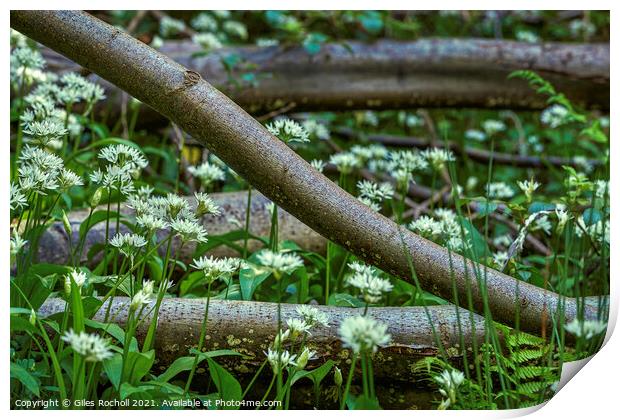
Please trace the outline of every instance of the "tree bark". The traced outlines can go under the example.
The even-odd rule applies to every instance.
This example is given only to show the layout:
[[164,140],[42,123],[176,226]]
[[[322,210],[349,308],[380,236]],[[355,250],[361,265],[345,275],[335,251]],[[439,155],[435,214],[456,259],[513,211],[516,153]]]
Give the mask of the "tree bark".
[[[200,46],[188,41],[167,41],[160,51],[187,68],[197,71],[204,79],[224,92],[239,105],[252,114],[260,114],[292,104],[294,112],[303,111],[410,108],[415,107],[453,107],[539,109],[546,107],[545,97],[534,92],[525,81],[506,78],[513,70],[532,69],[550,81],[557,89],[580,106],[608,110],[610,93],[609,77],[609,44],[566,44],[556,43],[532,44],[509,41],[480,39],[424,39],[407,42],[384,40],[368,43],[349,41],[344,44],[325,44],[317,55],[310,55],[301,47],[245,47],[217,50],[205,56],[194,56],[202,51]],[[51,69],[57,71],[79,71],[79,66],[46,49],[45,56]],[[105,85],[109,101],[103,106],[112,112],[119,109],[121,97],[119,89],[101,80],[95,80]],[[165,122],[162,116],[151,109],[143,109],[140,119],[143,124]],[[241,58],[241,64],[229,75],[221,59],[234,54]],[[259,80],[256,86],[243,85],[240,75],[247,72],[254,72]]]
[[[55,222],[41,237],[38,252],[38,261],[57,264],[66,264],[70,259],[71,245],[76,246],[79,240],[79,229],[88,217],[89,210],[79,210],[69,213],[68,218],[72,227],[72,241],[69,241],[62,222]],[[247,191],[226,193],[215,193],[210,195],[221,209],[221,215],[206,215],[201,221],[210,236],[223,234],[244,228],[247,199]],[[327,240],[318,234],[285,211],[280,210],[278,223],[280,240],[292,240],[305,250],[324,253]],[[256,236],[269,237],[271,222],[271,214],[267,206],[271,201],[258,192],[253,190],[250,212],[250,233]],[[95,266],[102,258],[101,252],[88,258],[89,252],[96,244],[105,244],[105,222],[100,222],[92,227],[87,234],[80,263]],[[223,245],[210,250],[207,254],[219,257],[229,257],[240,256],[236,249]],[[179,258],[186,263],[191,262],[195,249],[195,244],[186,244],[179,252]],[[248,240],[249,251],[253,252],[260,248],[261,242],[257,240]],[[120,207],[122,215],[133,215],[133,210],[124,205]],[[174,255],[181,242],[175,239],[172,244],[171,255]],[[165,238],[168,233],[167,229],[159,232],[157,237]],[[116,233],[115,226],[111,224],[109,238]],[[121,232],[129,232],[128,228],[121,224]],[[159,249],[163,257],[165,249]],[[241,222],[241,227],[235,223]],[[191,201],[195,198],[187,197]]]
[[[508,325],[518,322],[522,330],[539,334],[544,330],[551,331],[553,315],[559,307],[564,309],[565,320],[569,322],[578,316],[577,302],[524,282],[461,257],[411,232],[372,210],[315,170],[284,143],[272,135],[241,108],[195,73],[121,31],[81,11],[11,11],[11,27],[78,62],[160,112],[205,145],[239,174],[269,198],[320,234],[343,246],[355,255],[389,273],[411,281],[418,280],[422,288],[457,303],[472,302],[470,307]],[[598,316],[594,307],[586,305],[584,317],[594,319]],[[527,59],[515,51],[519,60]],[[393,66],[387,59],[383,65]],[[346,66],[338,70],[346,73]]]
[[[428,306],[429,317],[423,307],[393,307],[369,308],[367,315],[387,325],[392,341],[375,355],[374,372],[376,377],[393,380],[411,381],[420,375],[413,369],[416,362],[428,356],[441,356],[439,341],[448,355],[448,360],[458,366],[463,361],[463,353],[467,354],[472,364],[471,349],[475,342],[479,344],[484,343],[485,319],[475,314],[472,320],[466,310],[458,309],[460,320],[460,332],[456,306]],[[206,341],[202,351],[229,349],[242,353],[246,358],[233,357],[225,359],[228,368],[239,373],[249,373],[258,368],[265,358],[265,353],[273,341],[277,328],[277,303],[217,300],[212,299],[209,308]],[[155,348],[159,365],[166,367],[178,357],[190,355],[190,349],[197,346],[205,308],[205,299],[166,298],[162,301],[156,333]],[[333,360],[343,367],[347,366],[346,360],[351,358],[349,351],[343,348],[338,333],[339,324],[348,317],[362,314],[364,308],[351,308],[327,306],[315,306],[329,316],[329,325],[314,328],[307,339],[307,345],[317,352],[317,357],[308,364],[308,370],[318,367],[328,360]],[[123,326],[126,321],[130,300],[125,297],[115,297],[112,303],[109,321]],[[43,317],[64,312],[65,300],[56,298],[47,300],[38,311]],[[298,317],[295,304],[281,304],[281,320]],[[150,315],[144,319],[136,333],[138,340],[143,340],[150,321]],[[99,309],[94,319],[103,322],[109,302]]]

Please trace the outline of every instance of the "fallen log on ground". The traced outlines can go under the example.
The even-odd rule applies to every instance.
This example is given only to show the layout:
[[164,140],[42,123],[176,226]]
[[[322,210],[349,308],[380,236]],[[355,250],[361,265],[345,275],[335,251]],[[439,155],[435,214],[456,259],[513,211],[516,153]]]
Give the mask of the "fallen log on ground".
[[518,323],[522,330],[538,334],[551,332],[558,311],[562,310],[566,323],[581,315],[587,319],[597,319],[596,306],[579,307],[577,301],[524,282],[459,256],[409,231],[364,205],[314,169],[283,142],[272,135],[245,111],[203,79],[194,71],[188,69],[123,32],[81,11],[13,11],[11,15],[11,27],[85,66],[174,121],[181,128],[203,143],[229,166],[270,199],[316,231],[366,261],[392,274],[408,280],[437,295],[492,317],[496,321],[511,325]]
[[[468,354],[469,360],[473,363],[470,352],[474,341],[479,344],[484,343],[485,329],[485,319],[475,314],[471,320],[468,311],[459,308],[460,330],[456,306],[427,306],[431,322],[423,307],[393,307],[369,308],[368,315],[388,325],[388,333],[392,335],[391,344],[379,350],[375,357],[374,372],[376,377],[393,380],[411,381],[421,375],[414,370],[415,363],[428,356],[441,356],[438,339],[451,362],[458,366],[463,360],[464,352]],[[265,353],[273,341],[277,328],[277,303],[217,300],[210,301],[206,340],[202,351],[229,349],[242,353],[245,358],[234,357],[227,361],[227,367],[238,373],[248,373],[256,370],[265,359]],[[205,299],[165,298],[161,306],[157,328],[155,349],[159,365],[165,368],[177,358],[190,355],[190,349],[197,346],[205,309]],[[331,359],[345,369],[351,356],[350,352],[342,347],[338,333],[339,324],[347,317],[361,314],[364,309],[327,306],[314,306],[329,315],[329,325],[314,328],[307,339],[308,345],[317,352],[316,358],[308,363],[308,370],[317,367]],[[129,298],[115,297],[112,302],[109,321],[123,325],[127,317]],[[39,310],[42,317],[64,312],[66,301],[56,298],[47,300]],[[281,316],[283,320],[297,317],[296,308],[301,305],[281,304]],[[148,315],[136,333],[137,339],[142,340],[146,334],[150,320]],[[94,319],[103,322],[109,301],[99,309]],[[433,333],[434,326],[437,336],[437,341]]]
[[[69,260],[72,246],[78,243],[80,226],[87,220],[89,210],[80,210],[69,213],[68,218],[72,227],[72,238],[70,242],[62,222],[56,222],[41,236],[38,252],[38,261],[47,263],[66,264]],[[202,218],[203,224],[210,236],[221,235],[244,228],[247,200],[247,191],[226,193],[215,193],[210,195],[221,209],[221,215],[208,215]],[[279,240],[292,240],[305,250],[324,253],[327,240],[286,212],[282,210],[279,214]],[[250,212],[250,234],[261,237],[268,237],[271,225],[271,214],[268,207],[270,200],[258,192],[253,190]],[[100,222],[92,227],[87,234],[80,262],[92,266],[98,263],[102,257],[102,251],[88,258],[89,252],[97,244],[105,244],[105,222]],[[209,250],[208,255],[223,257],[240,256],[236,250],[225,245]],[[195,249],[195,243],[184,245],[179,251],[178,258],[185,262],[191,262]],[[263,245],[257,240],[248,240],[249,252],[254,252]],[[174,255],[181,242],[176,238],[172,244],[172,255]],[[133,214],[133,210],[123,205],[120,214],[127,215]],[[113,237],[116,232],[115,226],[113,222],[110,226],[109,238]],[[158,233],[162,239],[167,236],[167,229]],[[127,232],[128,228],[121,224],[121,232]],[[160,249],[161,254],[165,254],[165,249]],[[189,196],[190,202],[194,198]],[[239,245],[243,245],[242,240]]]
[[[317,55],[310,55],[301,47],[245,47],[219,50],[200,56],[201,46],[188,41],[166,41],[160,51],[185,67],[199,73],[204,79],[221,90],[249,113],[258,114],[288,106],[295,111],[411,108],[416,107],[454,107],[540,109],[546,106],[545,97],[535,94],[525,81],[506,78],[512,71],[526,69],[538,72],[576,104],[591,108],[610,109],[609,44],[567,44],[555,43],[535,44],[483,39],[423,39],[409,42],[385,40],[368,43],[353,40],[342,44],[324,44]],[[45,55],[52,71],[80,70],[78,66],[46,49]],[[113,85],[104,82],[109,100],[105,107],[111,112],[119,112],[122,99],[121,91]],[[141,123],[165,122],[164,118],[152,110],[143,108],[140,115]],[[257,86],[239,86],[241,73],[254,72],[257,77]],[[241,64],[230,74],[223,63],[224,57],[238,55]]]

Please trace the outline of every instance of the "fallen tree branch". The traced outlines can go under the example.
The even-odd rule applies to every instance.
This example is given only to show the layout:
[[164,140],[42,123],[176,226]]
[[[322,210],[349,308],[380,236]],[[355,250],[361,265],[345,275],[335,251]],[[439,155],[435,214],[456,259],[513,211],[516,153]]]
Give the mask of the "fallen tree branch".
[[[310,55],[301,47],[242,47],[217,50],[206,55],[194,56],[202,51],[202,47],[189,41],[166,41],[160,51],[182,65],[198,72],[204,79],[224,92],[239,105],[252,114],[260,115],[295,104],[295,111],[410,108],[415,107],[454,107],[540,109],[546,107],[545,97],[535,94],[525,81],[506,78],[512,71],[526,69],[537,71],[575,103],[588,108],[609,109],[609,44],[563,44],[559,43],[533,44],[487,39],[423,39],[411,42],[385,40],[368,43],[357,41],[323,45],[319,54]],[[80,71],[79,67],[47,49],[44,53],[49,68],[55,71]],[[119,90],[101,80],[105,85],[109,103],[102,106],[113,112],[120,97]],[[142,109],[140,119],[142,125],[163,122],[162,116],[150,109]],[[239,56],[241,64],[229,73],[222,60],[232,54]],[[244,85],[239,75],[253,71],[257,77],[257,86]]]
[[[73,232],[71,243],[69,241],[62,222],[56,222],[41,236],[38,253],[38,260],[43,263],[66,264],[70,256],[70,243],[75,245],[79,240],[79,229],[88,217],[89,210],[72,211],[68,216]],[[245,219],[247,200],[247,191],[226,193],[214,193],[210,195],[221,209],[222,214],[203,216],[202,223],[210,236],[226,234],[231,231],[242,229],[241,225]],[[325,239],[285,211],[279,211],[279,240],[291,240],[306,250],[323,254],[326,246]],[[250,212],[250,231],[254,236],[269,237],[271,224],[271,214],[268,208],[270,200],[258,192],[253,190]],[[105,223],[101,222],[93,226],[87,233],[82,256],[79,261],[93,267],[103,257],[100,252],[88,259],[89,252],[94,246],[105,242]],[[219,257],[240,256],[233,248],[224,245],[210,250],[207,254]],[[186,263],[190,263],[196,247],[192,244],[186,244],[179,252],[179,258]],[[261,243],[255,239],[248,242],[249,251],[253,252],[261,247]],[[123,205],[120,214],[127,215],[134,214],[131,209]],[[175,252],[180,244],[179,240],[173,240],[171,252]],[[116,233],[115,226],[111,224],[109,238]],[[163,239],[168,234],[166,229],[157,235]],[[121,232],[127,232],[128,228],[121,224]],[[166,249],[161,249],[160,253],[164,254]],[[195,200],[192,196],[188,200]]]
[[[397,307],[369,308],[367,315],[387,325],[392,341],[375,355],[375,377],[393,380],[413,381],[417,375],[412,369],[417,361],[429,356],[440,356],[439,339],[450,360],[458,365],[465,353],[471,357],[471,347],[475,343],[484,343],[485,319],[476,315],[471,320],[467,311],[459,308],[460,330],[457,315],[457,306],[443,306],[428,306],[431,322],[423,307]],[[229,360],[228,368],[240,373],[248,373],[260,366],[277,330],[277,303],[217,300],[212,299],[209,308],[208,326],[204,351],[230,349],[247,356],[242,360],[236,357]],[[190,355],[190,348],[196,348],[204,314],[206,299],[195,299],[168,298],[163,300],[159,314],[155,348],[159,364],[167,366],[179,357]],[[350,353],[342,347],[338,332],[339,325],[345,318],[361,314],[364,309],[327,306],[314,306],[329,316],[329,326],[313,328],[312,334],[307,336],[307,344],[317,352],[317,358],[309,362],[308,370],[322,365],[326,360],[333,360],[343,367],[347,366],[346,360],[350,358]],[[129,298],[116,296],[112,303],[109,320],[123,326],[127,317]],[[38,311],[43,317],[65,312],[65,300],[55,298],[47,300]],[[298,317],[295,304],[281,304],[281,319]],[[136,333],[138,340],[143,340],[151,318],[147,316]],[[104,320],[109,303],[105,303],[93,318],[99,321]],[[432,332],[436,330],[437,340]]]
[[[540,334],[551,329],[553,316],[559,308],[563,309],[565,322],[569,322],[581,313],[588,319],[597,319],[596,307],[588,305],[578,312],[577,301],[526,283],[457,255],[409,231],[369,208],[344,191],[302,159],[283,142],[273,136],[241,108],[195,73],[116,28],[80,11],[13,11],[11,15],[11,27],[80,63],[165,115],[206,146],[229,166],[269,198],[320,234],[346,248],[352,253],[392,274],[419,284],[423,288],[439,296],[460,302],[471,302],[470,308],[492,316],[494,320],[513,326],[518,319],[521,330]],[[517,63],[524,63],[520,48],[515,50]],[[571,52],[577,57],[575,47],[571,45]],[[507,90],[507,83],[503,80],[502,89]],[[346,74],[346,66],[338,70]]]
[[[481,163],[488,164],[492,156],[494,164],[507,165],[522,167],[543,168],[549,166],[561,167],[566,165],[571,166],[576,166],[580,163],[573,158],[568,158],[553,156],[537,156],[517,155],[506,153],[496,152],[492,153],[486,150],[469,147],[462,148],[460,145],[453,141],[442,141],[439,145],[434,145],[427,139],[416,137],[385,134],[368,134],[364,138],[372,142],[376,142],[389,147],[412,147],[424,149],[435,146],[440,147],[447,147],[460,154],[466,155],[471,159]],[[348,139],[358,139],[360,135],[350,128],[342,127],[331,131],[333,133]],[[585,162],[593,167],[604,165],[603,161],[595,159],[590,159]]]

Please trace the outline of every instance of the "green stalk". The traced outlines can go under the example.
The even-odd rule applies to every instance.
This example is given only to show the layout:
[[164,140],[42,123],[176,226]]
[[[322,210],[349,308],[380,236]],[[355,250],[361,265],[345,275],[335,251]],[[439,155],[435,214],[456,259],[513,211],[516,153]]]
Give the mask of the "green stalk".
[[[206,334],[208,321],[208,315],[210,299],[211,291],[211,286],[213,281],[208,282],[207,296],[207,300],[200,334],[199,339],[197,351],[201,353],[204,342]],[[199,361],[199,356],[198,352],[195,356],[194,361],[187,380],[185,385],[184,392],[187,396]]]
[[247,198],[246,211],[245,224],[244,243],[243,252],[242,256],[244,260],[247,258],[248,249],[249,231],[250,221],[251,203],[252,193],[252,189],[249,185],[248,188]]
[[340,410],[343,410],[345,406],[348,396],[356,364],[358,356],[357,353],[354,353],[349,373],[347,377],[347,380],[343,396],[342,395],[342,400],[340,404]]

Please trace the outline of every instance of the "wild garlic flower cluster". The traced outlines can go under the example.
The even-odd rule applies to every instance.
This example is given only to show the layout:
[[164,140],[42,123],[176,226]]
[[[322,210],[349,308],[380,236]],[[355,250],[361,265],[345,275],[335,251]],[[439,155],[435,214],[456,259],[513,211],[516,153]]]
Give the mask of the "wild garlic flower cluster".
[[14,262],[15,258],[21,251],[28,241],[24,240],[17,231],[18,230],[13,230],[10,240],[10,254],[11,264]]
[[219,165],[206,161],[198,166],[189,166],[188,171],[191,175],[200,180],[201,186],[204,190],[210,187],[217,181],[224,181],[226,178],[226,173]]
[[87,276],[85,272],[74,269],[72,271],[64,276],[64,290],[67,295],[71,295],[71,290],[72,282],[76,284],[77,288],[81,290],[87,279]]
[[145,306],[151,303],[154,292],[154,282],[149,280],[144,280],[142,286],[141,290],[136,293],[133,297],[131,301],[130,308],[131,311],[135,311],[140,310]]
[[279,119],[267,124],[266,127],[270,133],[278,138],[287,144],[296,142],[303,143],[310,141],[308,133],[304,127],[295,121],[288,119]]
[[465,131],[465,138],[469,140],[477,141],[478,142],[482,142],[486,140],[487,138],[486,134],[483,131],[475,129],[469,129]]
[[331,136],[328,128],[326,125],[311,119],[306,119],[308,120],[303,121],[302,126],[304,130],[308,133],[309,137],[319,140],[329,140]]
[[393,287],[389,280],[383,278],[376,274],[375,268],[358,263],[353,263],[348,266],[353,270],[353,274],[348,277],[346,281],[346,284],[355,288],[359,289],[361,295],[366,302],[372,304],[377,303],[381,300],[383,296],[391,291]]
[[178,34],[182,32],[186,29],[185,23],[181,20],[173,18],[168,16],[164,16],[159,23],[159,31],[161,36],[167,38]]
[[575,232],[578,237],[582,237],[585,231],[589,237],[598,242],[608,244],[610,243],[610,223],[609,219],[603,219],[599,220],[594,223],[586,223],[582,214],[574,221],[577,226]]
[[82,179],[72,171],[64,167],[64,163],[62,159],[56,155],[41,148],[26,145],[19,158],[18,179],[17,184],[12,186],[11,196],[13,200],[10,207],[26,207],[22,197],[33,194],[44,195],[51,193],[60,193],[65,191],[74,186],[83,185]]
[[279,276],[283,273],[290,273],[303,266],[303,259],[296,254],[289,252],[274,252],[264,248],[257,256],[258,261],[261,266],[268,268],[277,276]]
[[589,340],[607,331],[607,323],[602,321],[594,320],[584,320],[574,319],[565,326],[565,331],[569,332],[577,337],[582,338]]
[[29,86],[35,82],[43,82],[47,81],[47,75],[42,71],[45,65],[45,61],[39,51],[30,48],[24,40],[20,45],[11,52],[10,61],[10,79],[14,89],[18,90],[22,86]]
[[319,159],[313,159],[310,163],[311,166],[316,170],[321,173],[324,171],[326,164],[325,162]]
[[219,49],[223,47],[221,40],[215,34],[211,33],[197,33],[192,36],[192,41],[197,44],[201,46],[207,52]]
[[489,199],[509,199],[513,197],[515,193],[513,189],[508,185],[504,182],[493,182],[486,185],[486,194]]
[[409,184],[414,182],[413,177],[414,172],[423,170],[428,167],[428,163],[425,158],[420,152],[408,150],[402,150],[398,151],[391,151],[388,156],[389,158],[384,169],[396,180],[397,187],[399,191],[405,191],[409,186]]
[[439,243],[447,247],[452,251],[457,252],[462,252],[470,246],[468,239],[463,237],[462,229],[455,212],[449,209],[437,208],[434,213],[436,217],[432,217],[424,215],[413,221],[409,225],[409,229],[421,236]]
[[540,42],[540,37],[535,33],[531,31],[527,30],[517,30],[515,37],[518,41],[530,43],[536,43]]
[[204,256],[193,260],[192,267],[198,270],[202,271],[208,283],[212,282],[224,276],[233,274],[240,269],[241,264],[241,260],[237,258],[218,258],[211,256]]
[[62,340],[68,343],[73,349],[77,353],[83,356],[86,362],[100,362],[109,358],[113,355],[109,347],[109,342],[96,334],[89,334],[83,331],[76,333],[71,329],[63,334]]
[[388,183],[377,184],[367,180],[363,180],[358,182],[357,186],[359,190],[358,200],[377,212],[381,210],[381,205],[384,200],[388,200],[392,198],[394,194],[394,188]]
[[490,120],[486,120],[482,123],[482,127],[485,133],[490,136],[506,130],[506,126],[504,122],[498,120],[488,119]]
[[113,237],[109,240],[109,244],[114,247],[118,249],[120,253],[129,258],[133,259],[137,254],[140,250],[143,247],[148,243],[144,236],[138,234],[132,233],[121,233],[119,232]]
[[539,188],[541,184],[535,181],[531,180],[529,180],[524,181],[517,181],[517,183],[518,187],[522,190],[526,197],[526,200],[528,203],[532,201],[532,196],[534,191],[535,191]]
[[464,381],[465,377],[463,373],[457,370],[445,370],[439,375],[434,377],[435,382],[438,384],[440,393],[444,398],[439,407],[439,409],[446,409],[457,402],[457,391],[458,389]]
[[169,228],[184,242],[207,242],[207,232],[204,228],[200,218],[206,214],[219,214],[219,208],[206,193],[195,193],[195,203],[193,207],[186,198],[170,193],[165,196],[151,196],[151,192],[147,190],[137,194],[133,194],[128,197],[127,205],[135,211],[137,224],[149,232],[161,229]]
[[356,169],[362,168],[363,164],[361,160],[354,154],[350,152],[340,152],[330,156],[329,163],[333,164],[337,169],[341,173],[345,175],[352,173]]
[[271,366],[274,375],[283,370],[289,366],[298,366],[295,362],[297,355],[291,355],[288,350],[280,350],[280,351],[269,348],[267,354],[267,359]]
[[[274,341],[268,350],[267,359],[272,367],[273,373],[276,374],[289,366],[293,366],[298,370],[304,369],[308,361],[314,358],[316,353],[303,345],[305,341],[306,336],[311,334],[311,329],[319,325],[328,326],[328,316],[324,313],[315,308],[305,305],[297,307],[297,312],[302,318],[287,318],[286,323],[288,328],[284,331],[280,330],[274,339]],[[299,337],[303,337],[301,341],[303,347],[299,353],[295,354],[291,354],[285,347],[289,341],[293,344]]]
[[552,128],[556,128],[569,122],[570,122],[570,117],[569,112],[567,108],[559,104],[555,104],[542,111],[540,118],[541,122],[546,125]]
[[328,315],[316,308],[310,305],[299,305],[296,309],[296,311],[306,324],[312,327],[320,325],[324,326],[328,326],[329,319]]
[[446,163],[451,162],[456,160],[452,152],[449,150],[437,148],[430,149],[424,150],[421,154],[428,162],[433,170],[438,171],[442,170],[445,166]]
[[134,180],[138,178],[142,169],[148,165],[148,161],[140,150],[134,147],[120,144],[105,147],[99,152],[98,157],[103,163],[103,170],[98,168],[90,174],[90,178],[91,182],[104,188],[110,191],[118,191],[123,197],[132,194],[135,190]]
[[363,352],[370,352],[375,353],[379,348],[388,345],[392,337],[387,332],[387,325],[379,322],[369,317],[360,316],[346,318],[341,324],[338,331],[344,347],[349,348],[355,353],[359,354]]
[[422,118],[414,114],[409,113],[404,111],[399,111],[397,118],[399,124],[405,127],[410,128],[419,127],[423,126],[424,122]]

